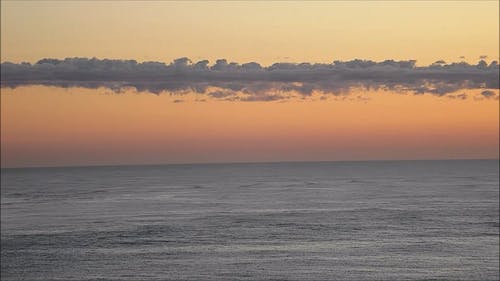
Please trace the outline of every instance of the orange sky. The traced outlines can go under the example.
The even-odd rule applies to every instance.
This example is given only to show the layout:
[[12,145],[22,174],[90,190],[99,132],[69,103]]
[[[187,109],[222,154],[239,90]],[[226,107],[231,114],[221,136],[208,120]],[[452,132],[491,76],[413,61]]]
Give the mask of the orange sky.
[[[435,96],[356,91],[344,100],[338,98],[265,102],[196,101],[194,94],[179,96],[128,93],[115,94],[105,89],[90,89],[29,86],[13,89],[1,88],[1,167],[118,164],[263,161],[485,158],[499,158],[499,99],[479,99],[468,89],[469,99],[463,100]],[[299,62],[330,62],[334,60],[369,59],[380,61],[388,59],[401,60],[416,59],[418,65],[427,65],[437,60],[477,62],[480,56],[487,56],[487,61],[498,60],[499,40],[499,1],[417,1],[343,2],[339,1],[299,2],[242,2],[108,1],[1,1],[1,62],[35,62],[42,58],[88,57],[167,61],[186,56],[194,60],[223,58],[241,63],[255,61],[267,65],[280,61]],[[175,98],[185,102],[174,103]]]
[[[415,96],[384,92],[359,93],[368,100],[359,99],[356,94],[344,100],[333,97],[327,100],[317,100],[277,102],[239,102],[215,101],[195,102],[196,95],[178,96],[129,93],[113,94],[87,89],[65,89],[37,86],[2,90],[2,166],[87,165],[98,164],[263,161],[399,159],[498,158],[499,113],[497,100],[459,100],[428,95]],[[173,103],[179,97],[187,101],[180,103]]]

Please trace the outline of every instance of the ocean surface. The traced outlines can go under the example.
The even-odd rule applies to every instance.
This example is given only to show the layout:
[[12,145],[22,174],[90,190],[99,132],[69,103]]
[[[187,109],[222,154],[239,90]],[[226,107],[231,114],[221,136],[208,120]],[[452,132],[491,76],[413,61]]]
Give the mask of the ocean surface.
[[499,160],[469,160],[465,161],[405,161],[185,165],[4,169],[1,173],[1,280],[307,280],[499,280]]

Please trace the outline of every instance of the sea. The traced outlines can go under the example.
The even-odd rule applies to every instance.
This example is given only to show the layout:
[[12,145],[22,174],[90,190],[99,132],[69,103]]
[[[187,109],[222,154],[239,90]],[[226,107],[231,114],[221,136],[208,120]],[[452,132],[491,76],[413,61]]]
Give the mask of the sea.
[[447,161],[290,162],[282,163],[210,164],[1,169],[1,280],[321,280],[499,280],[499,160],[454,160]]

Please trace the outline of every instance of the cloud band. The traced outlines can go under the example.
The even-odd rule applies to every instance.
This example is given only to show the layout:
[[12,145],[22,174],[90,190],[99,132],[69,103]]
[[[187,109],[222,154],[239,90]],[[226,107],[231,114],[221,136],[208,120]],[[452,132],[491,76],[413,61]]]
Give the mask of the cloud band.
[[446,64],[442,60],[428,66],[416,66],[414,60],[402,61],[389,60],[377,62],[367,60],[335,61],[331,64],[291,63],[276,63],[266,67],[254,62],[241,64],[219,60],[211,66],[207,60],[192,63],[188,58],[175,59],[170,65],[160,62],[147,62],[139,63],[134,60],[121,60],[77,58],[67,58],[63,60],[55,59],[43,59],[34,64],[24,63],[19,64],[6,62],[1,64],[1,87],[13,87],[35,85],[94,88],[105,87],[118,92],[126,88],[134,88],[138,91],[155,93],[168,92],[174,93],[193,92],[207,95],[216,99],[254,101],[263,101],[289,98],[293,94],[301,96],[309,96],[315,92],[334,95],[344,95],[354,88],[373,90],[381,89],[418,94],[427,93],[442,96],[464,89],[482,89],[486,91],[499,88],[499,64],[495,61],[489,64],[482,60],[476,65],[463,62]]

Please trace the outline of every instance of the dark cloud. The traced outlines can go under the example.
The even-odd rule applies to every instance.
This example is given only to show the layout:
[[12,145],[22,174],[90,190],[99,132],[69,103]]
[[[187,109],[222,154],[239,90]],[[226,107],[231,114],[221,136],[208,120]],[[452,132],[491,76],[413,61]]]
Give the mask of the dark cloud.
[[481,95],[486,98],[494,98],[496,94],[495,93],[494,91],[489,90],[485,90],[481,92]]
[[467,97],[467,94],[463,93],[461,94],[451,95],[447,95],[448,98],[455,99],[459,99],[463,100],[467,99],[468,95]]
[[440,65],[445,64],[447,63],[443,60],[439,60],[435,62],[434,61],[434,65]]
[[266,67],[254,62],[241,64],[219,59],[212,65],[206,60],[193,62],[187,58],[179,58],[168,64],[157,62],[147,62],[139,63],[134,60],[122,60],[75,58],[68,58],[63,60],[53,59],[42,59],[35,64],[25,63],[18,64],[6,62],[1,64],[1,87],[14,87],[28,85],[42,85],[63,87],[108,88],[116,92],[129,88],[142,92],[160,93],[165,92],[180,94],[191,92],[205,94],[213,98],[224,100],[255,101],[270,101],[290,98],[294,96],[307,97],[316,92],[328,95],[347,95],[354,87],[369,90],[388,90],[421,94],[427,93],[441,96],[450,94],[462,89],[482,89],[486,91],[499,88],[499,66],[496,61],[489,64],[482,60],[475,65],[463,62],[446,64],[443,60],[427,66],[416,67],[414,60],[402,61],[389,60],[377,62],[367,60],[335,61],[331,64],[293,63],[276,63]]
[[213,92],[208,92],[207,94],[212,97],[217,98],[224,98],[232,95],[232,92],[222,91],[211,91]]

